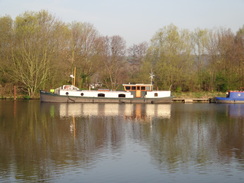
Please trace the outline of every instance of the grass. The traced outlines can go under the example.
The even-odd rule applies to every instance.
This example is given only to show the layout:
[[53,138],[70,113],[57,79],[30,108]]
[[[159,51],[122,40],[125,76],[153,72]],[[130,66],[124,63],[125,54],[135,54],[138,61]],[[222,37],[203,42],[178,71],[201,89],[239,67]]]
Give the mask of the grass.
[[218,97],[216,96],[221,97],[225,97],[226,94],[223,92],[172,92],[172,96],[178,98],[209,98]]

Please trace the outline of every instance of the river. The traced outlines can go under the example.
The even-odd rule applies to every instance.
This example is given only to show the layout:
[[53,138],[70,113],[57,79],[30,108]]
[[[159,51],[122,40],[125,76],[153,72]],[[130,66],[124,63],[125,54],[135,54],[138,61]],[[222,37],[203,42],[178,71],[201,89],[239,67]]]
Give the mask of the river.
[[177,183],[214,183],[218,182],[225,183],[244,183],[244,104],[216,104],[202,103],[186,104],[182,103],[162,104],[63,104],[41,103],[37,101],[9,101],[1,100],[0,105],[0,182],[27,182],[64,183],[68,182],[103,183],[152,183],[156,182]]

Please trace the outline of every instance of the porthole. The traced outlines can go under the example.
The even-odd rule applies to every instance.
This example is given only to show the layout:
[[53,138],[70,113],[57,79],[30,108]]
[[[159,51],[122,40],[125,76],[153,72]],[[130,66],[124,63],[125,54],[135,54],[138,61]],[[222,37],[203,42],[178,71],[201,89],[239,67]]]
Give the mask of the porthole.
[[84,96],[84,93],[79,94],[82,96]]
[[119,94],[118,97],[121,98],[125,98],[125,94]]
[[64,93],[67,95],[69,95],[69,92]]
[[99,92],[98,97],[105,97],[105,94],[104,93],[100,93]]

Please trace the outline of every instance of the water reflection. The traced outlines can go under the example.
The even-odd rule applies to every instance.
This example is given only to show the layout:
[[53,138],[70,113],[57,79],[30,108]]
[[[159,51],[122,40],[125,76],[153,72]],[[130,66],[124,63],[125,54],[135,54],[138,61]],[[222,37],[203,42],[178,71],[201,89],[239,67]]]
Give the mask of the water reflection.
[[65,103],[59,104],[41,103],[41,107],[46,109],[44,110],[49,110],[51,115],[53,116],[55,111],[61,117],[70,117],[68,116],[80,117],[95,116],[100,117],[123,116],[124,118],[142,120],[148,120],[151,118],[170,118],[171,112],[171,104],[156,104],[158,105],[152,104],[95,104],[91,103],[81,104],[78,103],[70,104]]
[[[2,101],[0,105],[0,182],[12,182],[16,181],[29,182],[41,181],[46,182],[73,182],[81,180],[85,182],[115,182],[119,180],[123,182],[158,182],[163,179],[167,182],[206,182],[211,182],[210,176],[214,176],[216,181],[227,182],[243,182],[244,160],[244,124],[243,105],[188,104],[170,104],[164,105],[142,104],[132,104],[41,104],[37,101],[12,102]],[[197,178],[191,181],[184,176],[193,175]],[[122,170],[127,173],[120,179]],[[214,175],[214,171],[218,176]]]
[[244,104],[226,104],[227,110],[230,117],[244,117]]

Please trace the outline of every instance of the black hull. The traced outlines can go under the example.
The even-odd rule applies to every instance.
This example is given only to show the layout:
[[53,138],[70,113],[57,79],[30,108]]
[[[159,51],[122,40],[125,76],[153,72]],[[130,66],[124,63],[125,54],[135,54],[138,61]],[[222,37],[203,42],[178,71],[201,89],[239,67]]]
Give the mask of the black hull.
[[172,101],[172,97],[154,98],[113,98],[95,97],[82,97],[66,96],[62,96],[55,94],[43,91],[40,91],[40,98],[41,102],[61,103],[152,103],[158,104],[167,103],[171,103]]

